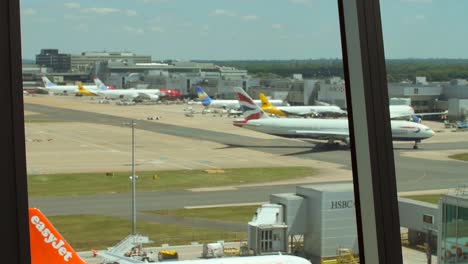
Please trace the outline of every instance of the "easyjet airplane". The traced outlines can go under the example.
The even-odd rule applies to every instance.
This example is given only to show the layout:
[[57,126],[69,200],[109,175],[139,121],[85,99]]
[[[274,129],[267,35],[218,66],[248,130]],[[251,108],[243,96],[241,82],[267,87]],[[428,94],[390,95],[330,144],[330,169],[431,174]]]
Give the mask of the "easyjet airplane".
[[[38,208],[29,208],[29,215],[30,240],[31,258],[31,264],[47,264],[51,263],[58,264],[84,264],[86,263],[65,240],[46,217],[42,213]],[[176,261],[180,264],[311,264],[308,260],[299,257],[286,255],[277,255],[273,256],[232,257],[202,260],[198,260]],[[109,261],[114,261],[119,264],[146,263],[146,262],[123,256],[113,254],[103,251],[96,254]]]

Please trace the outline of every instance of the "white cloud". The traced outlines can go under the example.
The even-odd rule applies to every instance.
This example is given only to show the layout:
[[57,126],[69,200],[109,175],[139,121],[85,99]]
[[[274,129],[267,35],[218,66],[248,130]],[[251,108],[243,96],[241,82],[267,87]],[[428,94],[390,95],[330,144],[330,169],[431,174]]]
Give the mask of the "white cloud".
[[137,11],[133,10],[127,10],[126,13],[127,16],[136,16],[137,15]]
[[213,16],[226,16],[233,17],[237,15],[233,12],[222,9],[216,9],[211,12],[212,17]]
[[280,24],[272,24],[272,29],[280,29],[284,27]]
[[121,12],[120,11],[119,9],[104,7],[93,7],[91,8],[87,8],[82,10],[83,12],[88,13],[92,13],[105,15],[108,14]]
[[28,8],[23,10],[23,15],[31,16],[37,14],[37,11],[35,9],[31,8]]
[[130,33],[137,34],[144,34],[144,30],[141,28],[137,28],[129,26],[124,26],[124,30]]
[[242,16],[241,19],[245,21],[254,21],[259,19],[259,17],[255,15],[245,15],[247,16]]
[[67,2],[69,3],[64,3],[64,7],[68,9],[79,9],[81,7],[79,3],[73,2]]
[[77,14],[71,14],[65,13],[64,12],[63,17],[65,20],[76,21],[84,21],[90,19],[90,17],[89,15]]

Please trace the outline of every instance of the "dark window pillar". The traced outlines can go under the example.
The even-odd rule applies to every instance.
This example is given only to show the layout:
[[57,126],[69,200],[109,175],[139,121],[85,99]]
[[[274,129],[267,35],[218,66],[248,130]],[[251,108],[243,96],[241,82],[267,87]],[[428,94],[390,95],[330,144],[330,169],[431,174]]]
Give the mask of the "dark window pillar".
[[23,107],[22,75],[19,0],[0,1],[0,32],[1,36],[0,47],[0,70],[2,74],[0,80],[0,115],[2,122],[2,129],[0,129],[0,152],[1,156],[0,163],[1,178],[0,191],[0,196],[2,216],[0,220],[1,232],[3,242],[1,252],[2,263],[30,263],[28,207],[26,175],[25,146]]

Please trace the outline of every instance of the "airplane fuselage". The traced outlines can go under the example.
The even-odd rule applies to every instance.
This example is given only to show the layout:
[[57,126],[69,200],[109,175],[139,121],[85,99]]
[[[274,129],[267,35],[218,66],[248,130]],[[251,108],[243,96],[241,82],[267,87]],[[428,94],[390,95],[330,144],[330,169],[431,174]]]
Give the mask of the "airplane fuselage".
[[132,100],[138,97],[142,97],[142,99],[150,99],[154,98],[159,97],[160,93],[160,89],[117,89],[113,90],[95,91],[100,95],[110,99],[130,99]]
[[391,105],[389,106],[390,116],[391,118],[396,117],[406,117],[406,118],[410,117],[415,114],[414,110],[411,106],[405,105]]
[[[44,89],[49,92],[57,94],[76,94],[78,91],[79,90],[78,85],[53,85],[55,86],[51,86],[41,87],[41,89]],[[85,85],[84,88],[89,89],[96,89],[96,86],[94,85]]]
[[[265,118],[263,119],[258,119],[250,120],[241,125],[238,125],[254,131],[265,133],[282,137],[295,138],[328,139],[334,139],[347,141],[349,137],[348,123],[348,119],[306,119],[284,118]],[[420,141],[431,137],[435,134],[430,128],[424,125],[407,121],[391,120],[392,135],[393,141]]]
[[[219,99],[221,100],[211,100],[211,103],[208,105],[204,105],[206,106],[215,108],[232,109],[239,109],[240,107],[238,100],[223,100]],[[279,106],[284,104],[282,100],[270,100],[271,104],[275,106]],[[257,105],[261,106],[261,101],[259,100],[254,100],[254,101]]]
[[323,114],[336,114],[343,115],[347,113],[347,112],[341,109],[337,106],[279,106],[276,109],[280,110],[275,112],[275,107],[271,107],[262,108],[266,111],[272,114],[280,115],[281,116],[296,115],[300,115]]

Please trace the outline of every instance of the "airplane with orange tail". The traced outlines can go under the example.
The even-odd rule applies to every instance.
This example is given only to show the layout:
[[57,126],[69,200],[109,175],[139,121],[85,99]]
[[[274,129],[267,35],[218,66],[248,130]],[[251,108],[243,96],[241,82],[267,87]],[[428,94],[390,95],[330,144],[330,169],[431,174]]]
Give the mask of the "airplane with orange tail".
[[77,93],[78,95],[91,96],[96,96],[99,94],[89,91],[91,90],[86,89],[81,82],[77,82],[78,89]]
[[259,95],[261,102],[261,106],[262,110],[270,114],[281,116],[301,116],[324,115],[329,115],[346,116],[347,112],[343,110],[337,106],[329,105],[302,106],[273,106],[264,93],[260,93]]
[[[50,221],[46,218],[38,208],[29,208],[30,247],[31,251],[31,264],[44,264],[48,263],[61,264],[84,264],[86,263],[75,251],[54,227]],[[276,255],[272,256],[233,257],[222,258],[201,260],[196,260],[176,261],[180,264],[270,264],[311,264],[308,260],[299,257],[287,255]],[[104,251],[102,252],[96,252],[96,255],[114,263],[124,264],[139,263],[148,263],[145,261],[139,260],[124,256],[121,256]]]
[[85,263],[69,244],[53,226],[47,218],[42,213],[38,208],[29,208],[29,218],[30,238],[31,264],[54,263],[85,264]]

